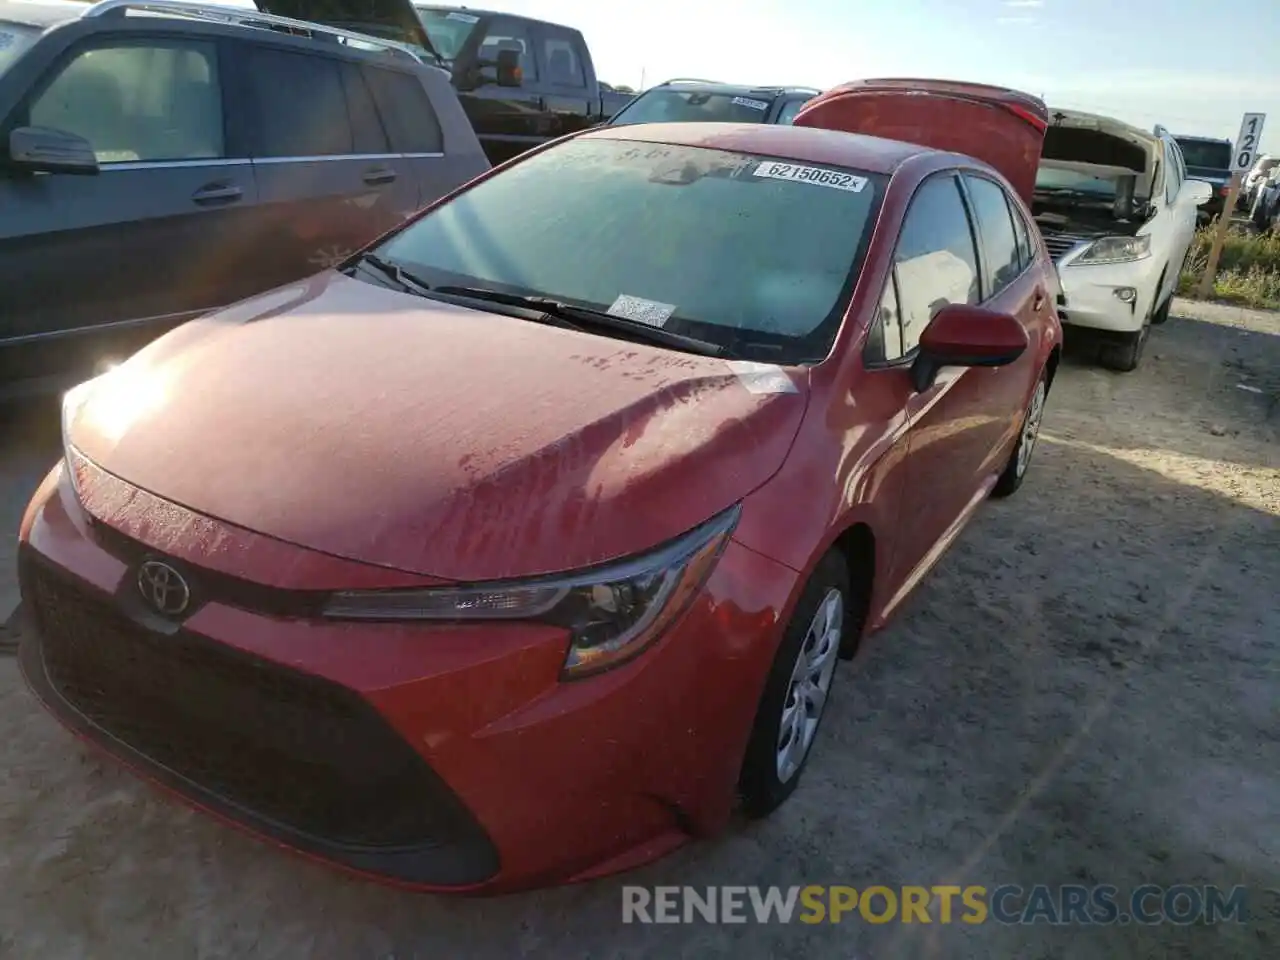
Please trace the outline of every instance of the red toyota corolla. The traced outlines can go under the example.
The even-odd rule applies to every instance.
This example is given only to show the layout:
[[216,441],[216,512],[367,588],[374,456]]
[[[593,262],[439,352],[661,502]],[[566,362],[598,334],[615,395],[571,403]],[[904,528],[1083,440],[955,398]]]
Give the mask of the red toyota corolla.
[[1023,480],[1059,352],[1055,273],[1026,206],[1046,121],[1043,103],[1017,93],[970,85],[878,80],[840,87],[811,103],[792,127],[687,124],[601,128],[534,151],[470,184],[338,269],[187,324],[65,398],[65,457],[39,489],[21,527],[20,570],[30,629],[20,651],[27,679],[47,708],[79,734],[194,805],[287,847],[383,881],[442,891],[497,891],[595,877],[633,866],[724,826],[737,802],[753,817],[772,812],[798,785],[838,664],[893,614],[987,496],[1012,494]]

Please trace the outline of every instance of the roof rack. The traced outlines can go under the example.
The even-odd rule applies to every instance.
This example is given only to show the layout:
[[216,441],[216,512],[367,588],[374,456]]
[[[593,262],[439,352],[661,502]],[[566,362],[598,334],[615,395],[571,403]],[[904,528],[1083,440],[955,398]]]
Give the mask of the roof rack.
[[410,59],[415,63],[434,66],[438,64],[429,55],[405,44],[309,21],[295,19],[232,6],[208,6],[183,0],[101,0],[89,6],[83,17],[122,16],[131,11],[150,13],[270,30],[281,28],[294,35],[329,38],[362,48],[375,50]]

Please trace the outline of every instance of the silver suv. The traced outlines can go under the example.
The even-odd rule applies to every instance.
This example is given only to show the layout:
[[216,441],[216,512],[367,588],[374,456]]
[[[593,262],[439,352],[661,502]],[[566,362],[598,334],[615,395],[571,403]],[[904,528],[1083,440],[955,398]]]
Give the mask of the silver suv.
[[121,356],[188,318],[329,267],[490,166],[445,73],[407,45],[237,7],[208,8],[188,3],[107,1],[90,5],[60,0],[0,0],[0,273],[0,398],[59,386],[111,355]]

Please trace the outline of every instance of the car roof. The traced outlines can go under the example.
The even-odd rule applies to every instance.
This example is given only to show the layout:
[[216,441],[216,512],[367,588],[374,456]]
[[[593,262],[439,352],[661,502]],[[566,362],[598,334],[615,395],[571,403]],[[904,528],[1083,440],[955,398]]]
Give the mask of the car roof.
[[65,22],[80,19],[91,4],[69,0],[43,0],[16,2],[12,0],[0,0],[0,20],[43,29]]
[[674,89],[720,93],[728,95],[750,95],[775,97],[791,93],[799,93],[817,96],[821,91],[816,88],[799,85],[780,85],[736,84],[717,81],[690,79],[668,80],[643,92],[660,89]]
[[1223,144],[1230,144],[1231,140],[1224,138],[1218,138],[1195,135],[1174,134],[1174,139],[1178,141],[1186,141],[1201,142]]
[[890,174],[908,159],[926,153],[938,152],[919,145],[864,135],[818,128],[746,123],[683,122],[642,124],[602,127],[586,132],[583,137],[670,144],[753,153],[802,162],[843,165],[871,173]]

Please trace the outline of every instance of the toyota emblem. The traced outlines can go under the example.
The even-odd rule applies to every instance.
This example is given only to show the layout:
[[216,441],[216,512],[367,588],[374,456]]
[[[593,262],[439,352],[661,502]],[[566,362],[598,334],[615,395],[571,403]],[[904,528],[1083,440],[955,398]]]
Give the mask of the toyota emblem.
[[137,573],[137,586],[144,600],[159,613],[172,617],[180,616],[187,611],[191,602],[191,593],[189,585],[181,574],[169,564],[156,560],[150,560],[141,564]]

